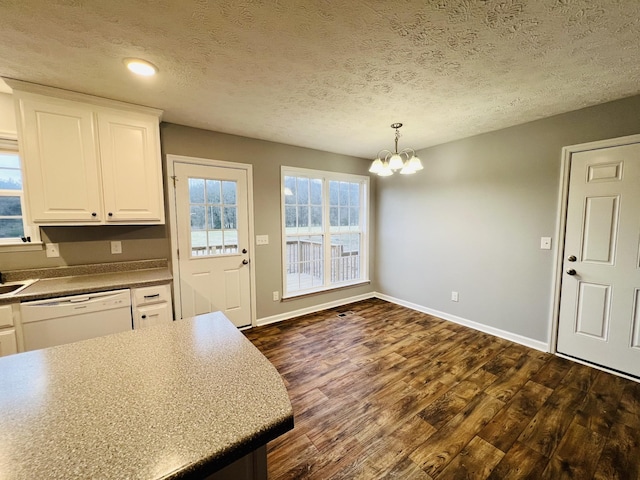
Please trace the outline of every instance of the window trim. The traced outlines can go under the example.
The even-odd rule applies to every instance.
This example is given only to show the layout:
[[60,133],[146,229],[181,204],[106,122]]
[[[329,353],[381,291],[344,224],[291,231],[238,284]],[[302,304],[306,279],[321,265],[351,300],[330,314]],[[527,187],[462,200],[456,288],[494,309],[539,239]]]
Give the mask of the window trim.
[[17,138],[10,138],[5,134],[0,139],[0,152],[13,153],[19,156],[23,187],[19,194],[21,202],[23,225],[25,236],[31,238],[31,242],[16,241],[12,239],[0,239],[0,252],[34,251],[42,249],[42,243],[40,235],[40,230],[38,226],[30,223],[28,218],[26,194],[27,189],[25,180],[23,159],[20,153]]
[[[280,184],[281,226],[281,248],[282,300],[292,299],[369,283],[369,251],[370,177],[363,175],[286,166],[281,166]],[[318,234],[329,239],[324,245],[323,272],[323,285],[293,292],[287,292],[287,270],[286,257],[287,241],[285,203],[285,176],[305,176],[311,178],[320,178],[323,182],[323,232]],[[361,236],[360,269],[361,274],[358,279],[335,283],[331,283],[330,276],[330,267],[331,261],[330,250],[330,238],[331,234],[329,222],[329,181],[342,181],[360,184],[360,220],[361,224],[359,232]]]

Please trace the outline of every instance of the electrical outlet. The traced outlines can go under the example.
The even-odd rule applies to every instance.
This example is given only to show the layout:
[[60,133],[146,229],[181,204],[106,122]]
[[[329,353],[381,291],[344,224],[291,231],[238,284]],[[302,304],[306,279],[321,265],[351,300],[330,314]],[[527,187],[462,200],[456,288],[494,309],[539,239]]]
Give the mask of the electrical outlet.
[[540,244],[540,249],[549,250],[551,249],[551,244],[552,240],[551,237],[541,237]]
[[455,291],[452,291],[451,294],[451,300],[454,302],[458,302],[459,300],[459,293]]
[[56,257],[60,257],[59,248],[59,244],[55,243],[49,243],[47,244],[46,245],[46,256],[50,258]]
[[111,241],[111,254],[121,254],[122,252],[122,245],[121,241]]
[[273,301],[279,301],[279,291],[273,291]]

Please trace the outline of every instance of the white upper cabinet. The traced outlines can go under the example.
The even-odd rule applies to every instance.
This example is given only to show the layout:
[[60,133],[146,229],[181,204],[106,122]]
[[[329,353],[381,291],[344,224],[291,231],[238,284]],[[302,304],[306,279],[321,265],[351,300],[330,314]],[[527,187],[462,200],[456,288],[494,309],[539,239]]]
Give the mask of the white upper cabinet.
[[103,111],[98,116],[98,125],[104,204],[108,222],[119,223],[132,223],[144,221],[150,223],[164,223],[164,208],[162,192],[162,178],[158,131],[158,118],[113,111]]
[[32,222],[43,225],[138,224],[161,224],[165,222],[162,183],[162,175],[159,140],[159,125],[160,111],[64,92],[57,96],[58,90],[11,81],[18,113],[19,143],[24,165],[28,213]]

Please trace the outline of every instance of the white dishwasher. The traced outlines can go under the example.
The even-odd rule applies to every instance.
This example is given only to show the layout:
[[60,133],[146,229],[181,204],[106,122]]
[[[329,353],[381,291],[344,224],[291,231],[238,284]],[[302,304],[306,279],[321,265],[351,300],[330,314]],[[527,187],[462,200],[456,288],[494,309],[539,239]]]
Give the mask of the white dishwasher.
[[25,351],[39,349],[78,341],[115,333],[132,330],[131,301],[129,288],[115,291],[102,292],[26,302],[20,305]]

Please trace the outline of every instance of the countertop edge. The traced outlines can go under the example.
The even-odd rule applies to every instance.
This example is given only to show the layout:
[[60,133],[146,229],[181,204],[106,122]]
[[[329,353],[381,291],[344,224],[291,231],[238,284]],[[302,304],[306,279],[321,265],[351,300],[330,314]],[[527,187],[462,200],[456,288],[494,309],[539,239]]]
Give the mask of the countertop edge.
[[[72,278],[86,278],[87,284],[70,286],[66,284],[61,284],[67,277],[49,278],[38,280],[33,284],[16,294],[5,297],[0,297],[0,306],[31,301],[80,294],[93,293],[118,289],[143,287],[160,285],[172,282],[173,277],[167,268],[132,271],[117,273],[107,273],[76,276]],[[97,281],[106,277],[114,277],[105,282]],[[52,285],[49,289],[42,290],[43,285]],[[155,278],[142,278],[151,274]]]
[[294,428],[294,420],[293,411],[291,414],[263,431],[240,443],[222,453],[217,454],[214,458],[203,459],[197,463],[184,467],[177,471],[169,475],[165,476],[162,480],[199,480],[203,478],[203,475],[210,475],[229,465],[255,450]]

